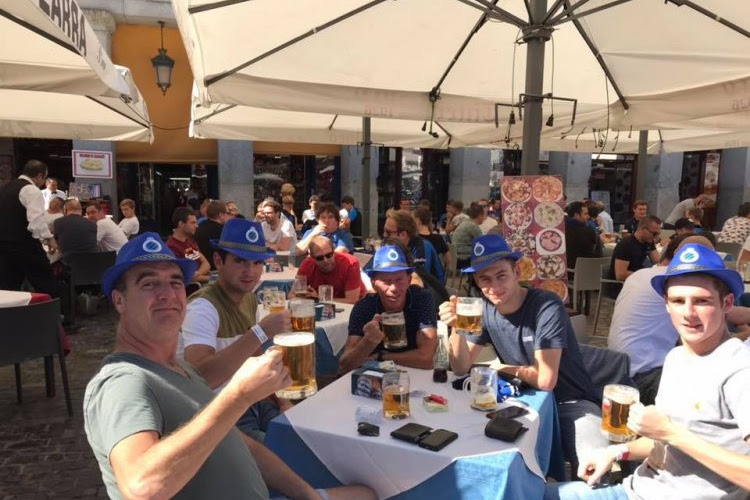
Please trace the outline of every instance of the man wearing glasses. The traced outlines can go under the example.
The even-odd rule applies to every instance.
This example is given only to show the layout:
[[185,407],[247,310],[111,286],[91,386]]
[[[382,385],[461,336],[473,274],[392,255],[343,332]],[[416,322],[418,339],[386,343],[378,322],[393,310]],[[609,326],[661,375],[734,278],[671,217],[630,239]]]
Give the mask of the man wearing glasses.
[[264,218],[262,225],[265,240],[268,247],[278,251],[284,251],[288,250],[297,243],[296,232],[294,226],[286,217],[282,217],[282,208],[280,204],[274,200],[267,200],[262,203],[261,208]]
[[347,253],[335,252],[331,241],[328,237],[320,235],[312,238],[309,247],[309,257],[304,260],[299,269],[297,275],[307,276],[308,290],[308,295],[316,296],[319,285],[329,285],[333,286],[335,301],[353,304],[366,294],[367,290],[362,282],[360,268],[358,261],[355,257]]
[[615,248],[610,266],[610,276],[619,281],[624,281],[637,270],[651,266],[646,264],[648,258],[652,265],[658,262],[659,256],[654,243],[660,240],[661,222],[659,218],[651,214],[641,219],[636,230],[633,234],[622,239]]

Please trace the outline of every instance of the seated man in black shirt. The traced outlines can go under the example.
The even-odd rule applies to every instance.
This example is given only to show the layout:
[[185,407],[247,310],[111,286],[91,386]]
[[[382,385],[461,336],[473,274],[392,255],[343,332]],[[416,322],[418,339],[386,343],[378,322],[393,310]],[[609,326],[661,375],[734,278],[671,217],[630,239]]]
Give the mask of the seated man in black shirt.
[[624,281],[634,272],[645,267],[647,257],[652,264],[658,262],[659,256],[655,248],[655,242],[660,240],[661,222],[659,218],[650,214],[641,219],[636,230],[633,234],[622,239],[617,245],[614,250],[610,267],[610,277],[619,281]]
[[647,216],[648,212],[648,203],[644,200],[636,200],[633,205],[633,217],[625,222],[624,229],[628,231],[631,235],[636,232],[639,223]]
[[576,261],[578,257],[592,258],[593,257],[601,257],[601,247],[598,243],[598,237],[595,231],[588,225],[589,219],[589,215],[588,208],[580,201],[574,201],[569,204],[567,208],[567,217],[565,221],[566,250],[567,256],[567,267],[571,269],[575,268]]

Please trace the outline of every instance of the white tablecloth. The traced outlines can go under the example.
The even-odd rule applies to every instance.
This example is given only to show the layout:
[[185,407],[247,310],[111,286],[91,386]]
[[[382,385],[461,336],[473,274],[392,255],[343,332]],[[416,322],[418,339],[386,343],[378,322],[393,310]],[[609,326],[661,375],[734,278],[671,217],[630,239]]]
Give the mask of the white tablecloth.
[[[459,458],[515,451],[520,452],[528,469],[538,476],[544,477],[536,457],[535,446],[539,429],[539,414],[533,410],[519,420],[530,429],[515,443],[511,444],[484,437],[484,428],[487,422],[485,414],[469,408],[469,398],[449,385],[433,383],[431,370],[409,369],[412,390],[421,390],[442,395],[449,399],[449,413],[430,413],[425,410],[419,397],[413,397],[410,404],[411,414],[410,419],[391,421],[380,418],[380,437],[364,437],[357,434],[355,414],[357,406],[382,409],[382,401],[352,395],[350,373],[344,376],[315,395],[285,412],[285,416],[307,446],[338,480],[345,484],[367,484],[375,488],[379,498],[387,498],[405,491],[421,483]],[[416,422],[436,429],[443,428],[458,433],[459,438],[438,453],[390,438],[390,432],[409,422]]]
[[286,268],[280,272],[263,272],[260,278],[260,282],[267,281],[294,280],[297,274],[298,268]]

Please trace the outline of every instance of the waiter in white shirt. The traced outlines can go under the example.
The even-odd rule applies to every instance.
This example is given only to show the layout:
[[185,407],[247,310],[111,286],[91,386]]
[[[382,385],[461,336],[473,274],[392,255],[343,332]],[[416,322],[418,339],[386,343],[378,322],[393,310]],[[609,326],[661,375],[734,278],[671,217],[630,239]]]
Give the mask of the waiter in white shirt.
[[49,208],[49,204],[53,198],[59,198],[64,201],[65,201],[67,197],[65,191],[58,189],[58,181],[54,178],[50,177],[46,179],[46,188],[41,191],[44,201],[44,206],[45,210]]
[[51,253],[57,249],[57,245],[47,225],[44,213],[44,200],[40,189],[44,184],[47,173],[47,165],[37,160],[31,160],[23,167],[23,174],[0,189],[0,256],[0,289],[11,290],[20,290],[25,277],[37,291],[49,294],[54,297],[59,297],[61,289],[51,270],[50,263],[42,246],[42,242],[46,243]]

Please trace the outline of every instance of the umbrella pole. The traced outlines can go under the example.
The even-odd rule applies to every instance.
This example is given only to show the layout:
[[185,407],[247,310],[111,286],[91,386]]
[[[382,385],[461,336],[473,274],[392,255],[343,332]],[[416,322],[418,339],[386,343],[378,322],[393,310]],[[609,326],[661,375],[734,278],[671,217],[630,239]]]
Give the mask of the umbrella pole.
[[362,159],[363,167],[362,191],[363,195],[361,200],[362,232],[362,237],[366,238],[373,234],[370,224],[371,216],[370,210],[371,206],[371,165],[372,161],[371,152],[371,117],[362,117],[362,133],[363,155]]
[[525,95],[523,99],[523,149],[521,167],[521,175],[538,175],[538,165],[540,153],[540,138],[542,123],[542,102],[544,71],[545,43],[549,40],[552,30],[546,26],[535,24],[542,22],[546,15],[547,5],[547,0],[530,0],[530,25],[524,29],[523,38],[527,46]]
[[648,146],[648,138],[649,130],[643,130],[639,132],[639,140],[636,177],[635,194],[635,199],[643,199],[646,182],[646,166]]

